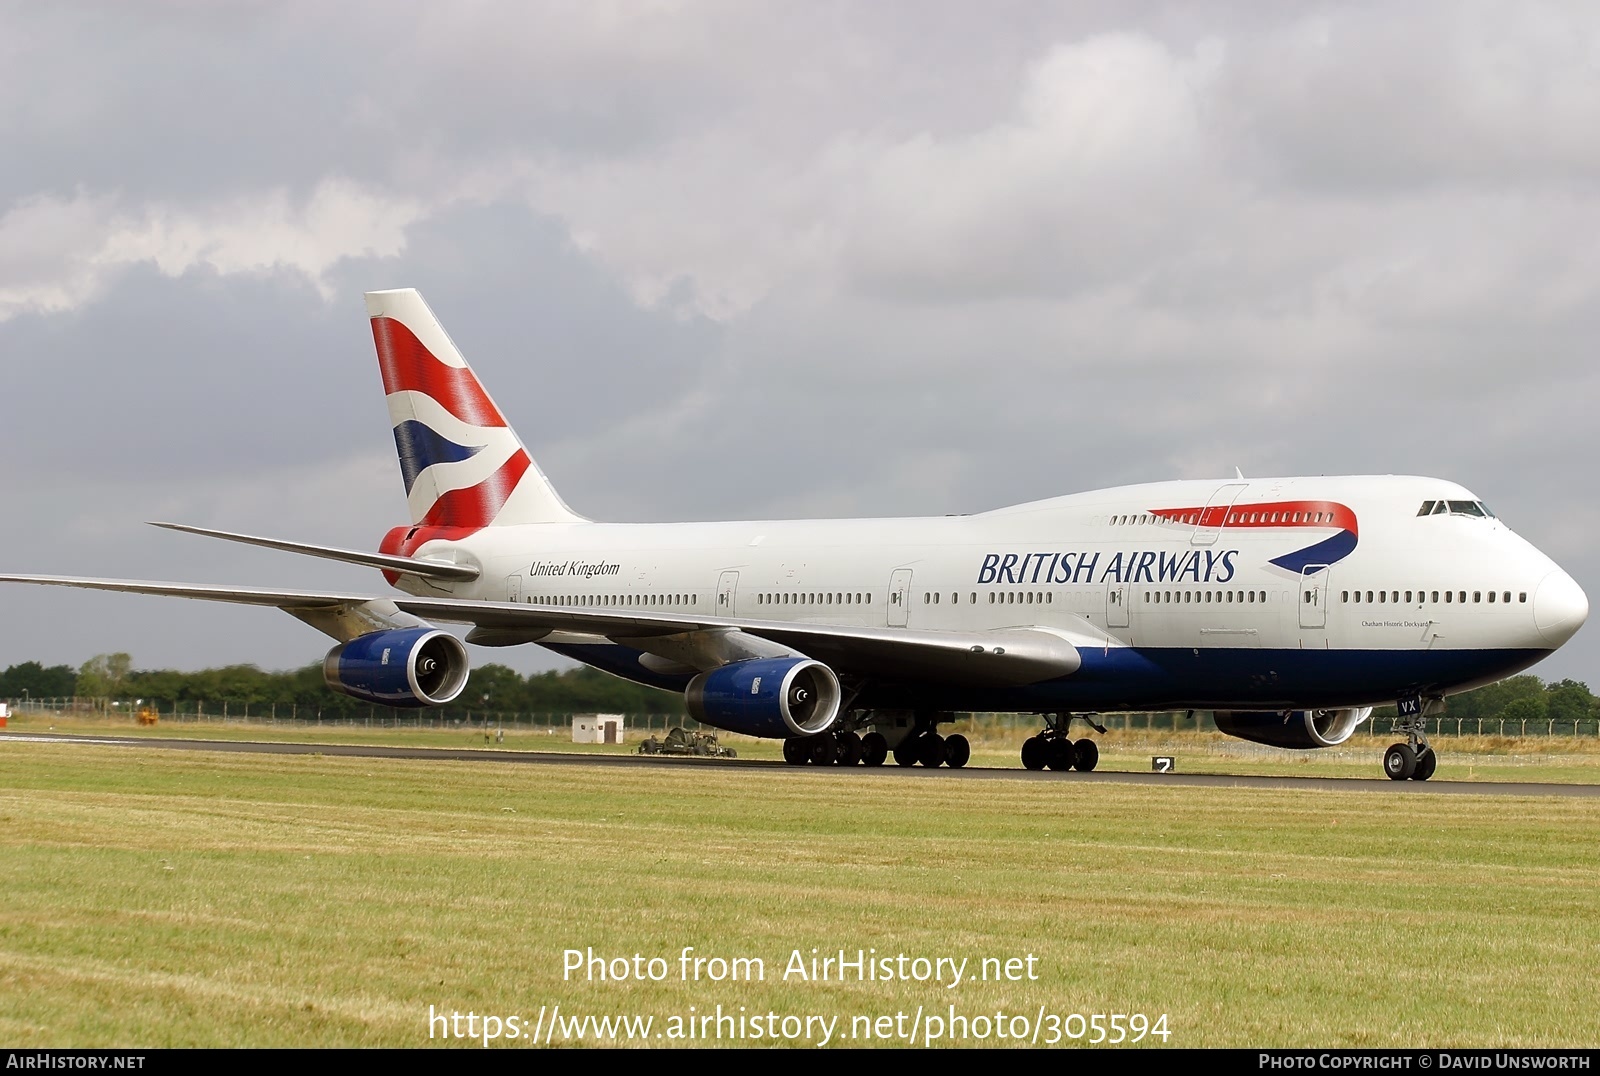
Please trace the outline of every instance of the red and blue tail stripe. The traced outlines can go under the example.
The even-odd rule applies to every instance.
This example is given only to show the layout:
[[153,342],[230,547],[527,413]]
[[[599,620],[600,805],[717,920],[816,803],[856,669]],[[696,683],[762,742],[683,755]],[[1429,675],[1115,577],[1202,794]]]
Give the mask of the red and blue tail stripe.
[[367,292],[367,305],[412,526],[397,528],[385,539],[384,550],[410,554],[431,540],[459,540],[490,526],[587,522],[562,502],[426,303],[414,289]]

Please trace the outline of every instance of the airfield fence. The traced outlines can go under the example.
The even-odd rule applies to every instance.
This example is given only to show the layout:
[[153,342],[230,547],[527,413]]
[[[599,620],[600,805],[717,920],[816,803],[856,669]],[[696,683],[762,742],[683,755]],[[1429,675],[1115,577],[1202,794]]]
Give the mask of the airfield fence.
[[[148,709],[162,723],[201,724],[263,724],[279,726],[349,726],[420,729],[567,729],[575,716],[592,715],[595,711],[506,712],[481,708],[413,709],[372,705],[325,714],[318,706],[293,703],[241,703],[228,700],[184,700],[173,702],[72,697],[8,699],[14,714],[136,720],[140,709]],[[1600,738],[1600,720],[1446,716],[1429,720],[1430,735],[1461,736]],[[1215,731],[1209,712],[1199,711],[1191,718],[1180,712],[1099,714],[1094,718],[1109,729],[1124,731],[1160,730]],[[668,730],[676,725],[697,730],[701,725],[688,715],[667,713],[625,713],[625,728],[643,733]],[[1038,717],[1022,714],[963,714],[973,728],[1024,731],[1039,727]],[[1373,716],[1365,731],[1381,736],[1393,735],[1397,717],[1381,714]]]

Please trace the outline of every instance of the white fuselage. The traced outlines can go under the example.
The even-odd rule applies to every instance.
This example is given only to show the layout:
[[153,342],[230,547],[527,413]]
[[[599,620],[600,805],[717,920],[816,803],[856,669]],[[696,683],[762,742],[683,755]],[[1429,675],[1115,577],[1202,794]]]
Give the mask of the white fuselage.
[[[951,708],[1033,709],[1060,704],[1102,709],[1195,705],[1338,705],[1386,701],[1413,690],[1443,694],[1500,678],[1533,663],[1566,640],[1588,614],[1583,592],[1556,564],[1494,517],[1457,511],[1418,515],[1425,503],[1478,504],[1460,485],[1429,478],[1376,476],[1170,482],[1093,491],[972,515],[923,518],[661,524],[546,524],[487,528],[457,542],[430,542],[416,555],[476,564],[480,579],[450,586],[408,577],[400,585],[410,593],[567,607],[671,611],[777,622],[970,631],[1037,625],[1101,639],[1104,659],[1054,687],[951,698]],[[546,645],[600,643],[593,637],[555,636]]]

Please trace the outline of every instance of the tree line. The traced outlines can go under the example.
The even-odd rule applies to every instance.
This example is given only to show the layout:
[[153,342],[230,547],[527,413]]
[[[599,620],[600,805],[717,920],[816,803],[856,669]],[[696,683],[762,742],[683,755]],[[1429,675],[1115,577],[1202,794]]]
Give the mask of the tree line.
[[[96,655],[76,670],[66,665],[46,667],[34,661],[11,665],[0,673],[0,699],[84,697],[105,700],[152,700],[168,711],[173,704],[226,704],[239,713],[247,706],[257,714],[272,706],[301,708],[331,717],[366,713],[368,704],[328,689],[319,663],[291,671],[267,672],[247,664],[195,671],[136,670],[128,653]],[[585,666],[573,670],[522,675],[503,665],[490,663],[474,669],[467,688],[451,710],[480,710],[510,713],[571,713],[602,712],[682,714],[685,708],[680,694],[638,685]],[[1600,718],[1600,703],[1585,683],[1568,679],[1548,684],[1535,675],[1523,674],[1448,699],[1449,717],[1569,722]]]
[[[128,653],[97,655],[75,670],[65,665],[46,667],[35,661],[14,664],[0,673],[0,699],[74,698],[130,703],[141,700],[164,713],[204,705],[207,712],[218,712],[225,702],[232,713],[266,714],[275,706],[282,717],[294,712],[309,716],[337,717],[366,715],[371,705],[327,688],[320,662],[290,671],[269,672],[247,664],[193,671],[135,669]],[[632,683],[588,667],[523,675],[505,666],[490,663],[474,669],[465,691],[446,712],[485,711],[507,713],[576,713],[599,712],[683,714],[683,696]]]

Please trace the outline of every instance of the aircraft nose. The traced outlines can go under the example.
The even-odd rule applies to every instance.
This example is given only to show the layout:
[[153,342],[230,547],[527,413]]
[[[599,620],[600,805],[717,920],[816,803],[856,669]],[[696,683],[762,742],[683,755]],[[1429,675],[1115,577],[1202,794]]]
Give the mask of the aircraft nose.
[[1566,642],[1586,621],[1589,609],[1587,598],[1580,586],[1564,571],[1556,570],[1545,576],[1539,584],[1534,595],[1533,608],[1534,624],[1541,637],[1551,646],[1558,647]]

